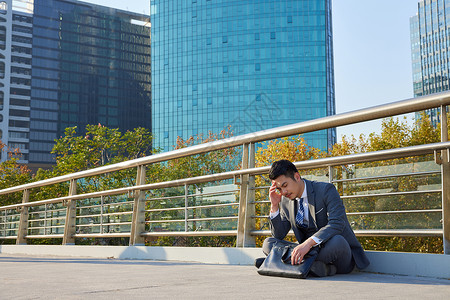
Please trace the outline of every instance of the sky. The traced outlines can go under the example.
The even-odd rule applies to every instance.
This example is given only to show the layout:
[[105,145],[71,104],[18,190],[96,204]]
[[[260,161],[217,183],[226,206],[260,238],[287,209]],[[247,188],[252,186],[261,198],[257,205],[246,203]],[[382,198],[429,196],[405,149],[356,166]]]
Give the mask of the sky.
[[[413,98],[410,41],[409,18],[417,13],[417,0],[332,0],[335,89],[336,113],[343,113],[393,102]],[[149,14],[149,0],[133,0],[129,1],[107,0],[90,0],[85,2],[114,7],[135,12]],[[338,138],[343,135],[353,135],[358,136],[362,133],[367,135],[372,132],[378,133],[381,128],[381,120],[338,128]],[[409,115],[409,121],[413,117]]]

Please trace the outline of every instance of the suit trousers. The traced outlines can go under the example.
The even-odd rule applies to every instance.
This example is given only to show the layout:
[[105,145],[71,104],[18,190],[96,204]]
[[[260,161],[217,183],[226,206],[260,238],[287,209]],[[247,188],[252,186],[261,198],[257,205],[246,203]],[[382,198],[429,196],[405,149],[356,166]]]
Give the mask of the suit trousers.
[[[316,260],[322,261],[327,264],[332,264],[337,268],[337,273],[344,274],[352,272],[355,266],[355,263],[352,257],[351,249],[348,243],[343,236],[339,235],[335,235],[326,242],[319,245],[319,254]],[[273,237],[265,238],[262,249],[265,255],[267,256],[276,242],[281,243],[298,245],[299,244],[283,240],[280,240]]]

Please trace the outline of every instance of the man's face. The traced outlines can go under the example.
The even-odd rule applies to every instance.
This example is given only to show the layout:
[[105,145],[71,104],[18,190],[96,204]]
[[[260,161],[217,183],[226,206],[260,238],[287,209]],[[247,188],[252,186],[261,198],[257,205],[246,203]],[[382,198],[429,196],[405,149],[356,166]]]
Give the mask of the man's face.
[[291,200],[293,200],[297,198],[300,198],[303,192],[304,186],[304,185],[303,181],[298,173],[295,173],[294,176],[295,179],[293,179],[284,175],[282,175],[278,177],[274,180],[272,180],[272,183],[276,186],[278,191],[280,192],[282,196],[289,198]]

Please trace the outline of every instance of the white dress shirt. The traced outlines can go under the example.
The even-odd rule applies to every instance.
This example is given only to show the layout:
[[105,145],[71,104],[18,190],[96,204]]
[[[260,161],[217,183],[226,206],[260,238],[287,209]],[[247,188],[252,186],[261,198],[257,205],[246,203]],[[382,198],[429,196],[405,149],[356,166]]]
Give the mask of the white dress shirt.
[[[303,198],[304,216],[304,222],[307,224],[309,224],[309,209],[308,204],[307,189],[306,184],[303,180],[304,184],[304,189],[301,198]],[[279,215],[280,212],[279,209],[277,211],[269,214],[270,219],[272,219]],[[311,238],[316,242],[316,245],[315,246],[319,245],[322,241],[322,240],[316,237],[312,236]],[[300,198],[296,198],[296,202],[297,200],[298,202],[297,208],[299,204],[300,206]]]

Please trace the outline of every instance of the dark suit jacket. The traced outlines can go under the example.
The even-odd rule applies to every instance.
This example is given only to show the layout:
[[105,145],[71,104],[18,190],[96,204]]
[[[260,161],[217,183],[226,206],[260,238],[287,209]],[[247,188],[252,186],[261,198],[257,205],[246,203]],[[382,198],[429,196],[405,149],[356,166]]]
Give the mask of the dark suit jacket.
[[[317,231],[312,235],[318,238],[324,243],[332,237],[336,235],[342,235],[350,245],[353,257],[358,268],[362,269],[368,266],[370,262],[367,258],[361,245],[358,241],[348,221],[343,203],[336,189],[333,184],[322,182],[310,181],[303,179],[306,185],[308,201],[308,206],[310,214],[309,222],[312,222]],[[281,240],[285,238],[291,228],[300,244],[309,237],[295,225],[295,219],[296,214],[295,207],[295,202],[283,196],[280,205],[280,214],[271,220],[271,226],[272,236]]]

